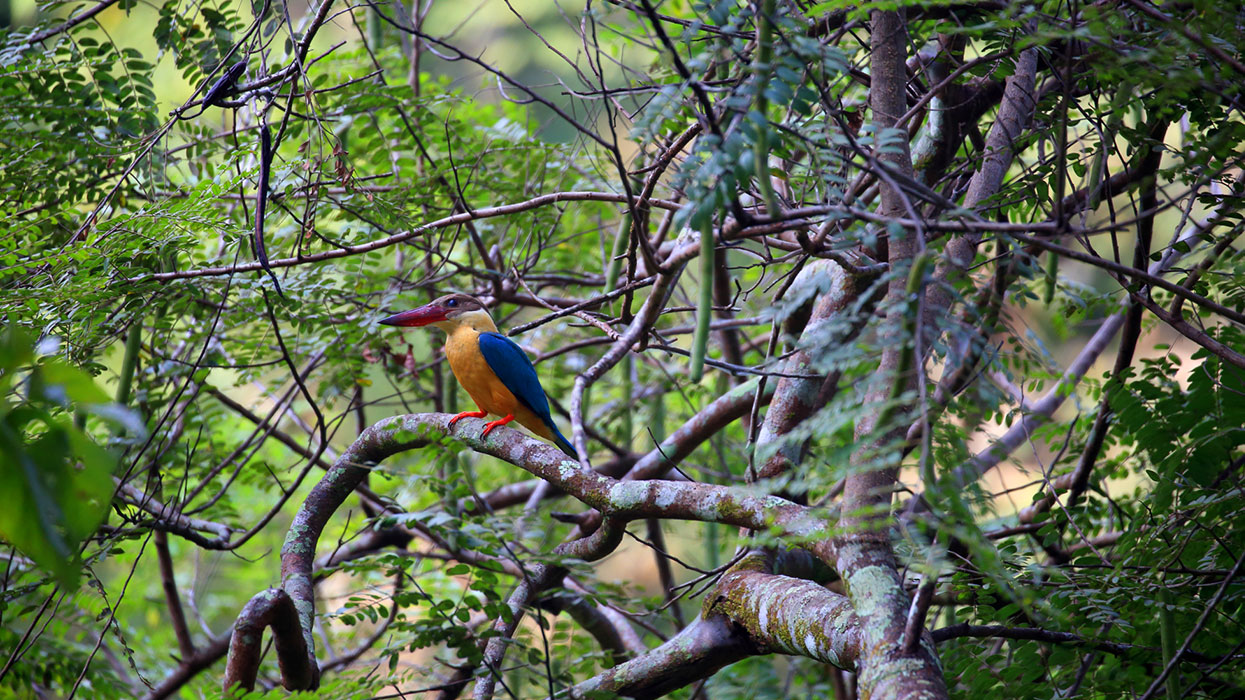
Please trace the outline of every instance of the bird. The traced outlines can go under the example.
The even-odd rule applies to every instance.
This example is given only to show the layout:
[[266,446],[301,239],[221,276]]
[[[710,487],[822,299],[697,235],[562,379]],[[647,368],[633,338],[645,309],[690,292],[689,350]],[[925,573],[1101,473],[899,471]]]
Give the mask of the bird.
[[481,437],[486,437],[494,428],[516,421],[536,435],[551,442],[568,455],[578,459],[576,450],[559,430],[552,418],[547,397],[531,361],[520,346],[499,332],[485,305],[475,297],[460,292],[442,296],[423,306],[386,317],[379,324],[401,327],[434,326],[446,332],[447,340],[444,351],[452,373],[480,410],[460,412],[450,420],[449,428],[464,417],[483,418],[490,414],[501,417],[487,423]]

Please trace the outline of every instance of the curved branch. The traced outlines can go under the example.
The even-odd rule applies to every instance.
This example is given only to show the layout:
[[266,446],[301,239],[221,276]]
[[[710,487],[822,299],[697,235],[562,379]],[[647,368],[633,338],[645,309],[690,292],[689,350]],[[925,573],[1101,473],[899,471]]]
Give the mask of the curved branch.
[[707,616],[714,613],[726,616],[735,625],[747,630],[753,644],[767,652],[805,656],[854,673],[861,650],[860,622],[848,598],[810,581],[741,568],[724,575],[712,595],[707,596],[702,613]]
[[223,685],[226,691],[239,684],[250,691],[254,686],[262,654],[263,629],[272,627],[283,683],[288,690],[295,690],[315,687],[318,682],[319,670],[313,659],[309,657],[304,639],[299,628],[299,612],[293,599],[282,589],[269,589],[256,595],[246,604],[235,623],[230,640],[229,653]]
[[656,698],[701,679],[711,676],[723,667],[759,652],[723,615],[707,619],[697,618],[667,642],[632,660],[608,670],[570,689],[568,698],[615,696],[635,698]]
[[[478,419],[464,419],[453,436],[468,447],[513,463],[602,512],[606,524],[590,537],[559,546],[558,554],[589,560],[613,549],[622,535],[622,525],[631,520],[654,517],[725,523],[751,529],[777,531],[831,565],[836,559],[826,511],[803,507],[777,497],[757,494],[753,490],[687,482],[651,481],[620,481],[583,468],[556,448],[509,428],[497,428],[486,438],[479,437],[486,423]],[[297,610],[308,672],[285,677],[286,687],[313,688],[318,680],[312,625],[314,614],[313,568],[317,543],[326,523],[377,462],[400,452],[431,445],[447,448],[450,414],[410,414],[383,420],[365,430],[307,496],[293,520],[282,549],[282,587]],[[231,683],[244,679],[240,674],[231,674]],[[533,595],[544,588],[534,587]]]
[[598,692],[637,698],[656,698],[709,676],[723,667],[750,656],[773,653],[804,656],[854,672],[860,652],[860,622],[847,598],[809,581],[742,568],[725,574],[705,601],[700,615],[669,641],[624,664],[605,671],[571,689],[569,698],[582,698]]

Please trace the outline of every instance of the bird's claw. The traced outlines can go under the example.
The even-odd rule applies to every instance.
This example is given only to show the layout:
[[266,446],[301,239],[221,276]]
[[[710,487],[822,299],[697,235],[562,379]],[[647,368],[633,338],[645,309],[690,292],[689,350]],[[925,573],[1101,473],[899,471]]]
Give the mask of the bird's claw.
[[454,416],[449,422],[447,428],[452,429],[456,422],[461,419],[466,417],[481,418],[485,417],[487,413],[483,411],[465,411],[467,412],[462,412]]
[[482,438],[486,437],[496,427],[507,424],[514,420],[514,416],[511,414],[503,418],[495,421],[488,422],[481,436]]

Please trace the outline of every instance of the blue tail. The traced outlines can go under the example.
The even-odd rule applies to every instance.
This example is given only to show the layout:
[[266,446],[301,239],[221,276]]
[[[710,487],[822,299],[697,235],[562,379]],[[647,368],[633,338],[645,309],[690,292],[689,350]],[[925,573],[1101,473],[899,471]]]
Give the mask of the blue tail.
[[578,460],[578,455],[574,447],[559,430],[555,424],[551,420],[546,423],[553,433],[555,445],[566,454],[574,459]]

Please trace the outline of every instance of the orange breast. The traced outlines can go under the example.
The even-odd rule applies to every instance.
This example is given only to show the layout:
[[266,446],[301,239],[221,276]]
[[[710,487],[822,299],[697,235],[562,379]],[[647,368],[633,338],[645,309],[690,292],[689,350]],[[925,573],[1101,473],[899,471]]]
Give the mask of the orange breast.
[[489,366],[479,349],[479,332],[467,326],[460,326],[450,334],[445,347],[446,356],[453,373],[460,384],[480,409],[500,417],[513,414],[517,421],[540,437],[552,440],[552,434],[542,420],[523,405],[501,381]]

